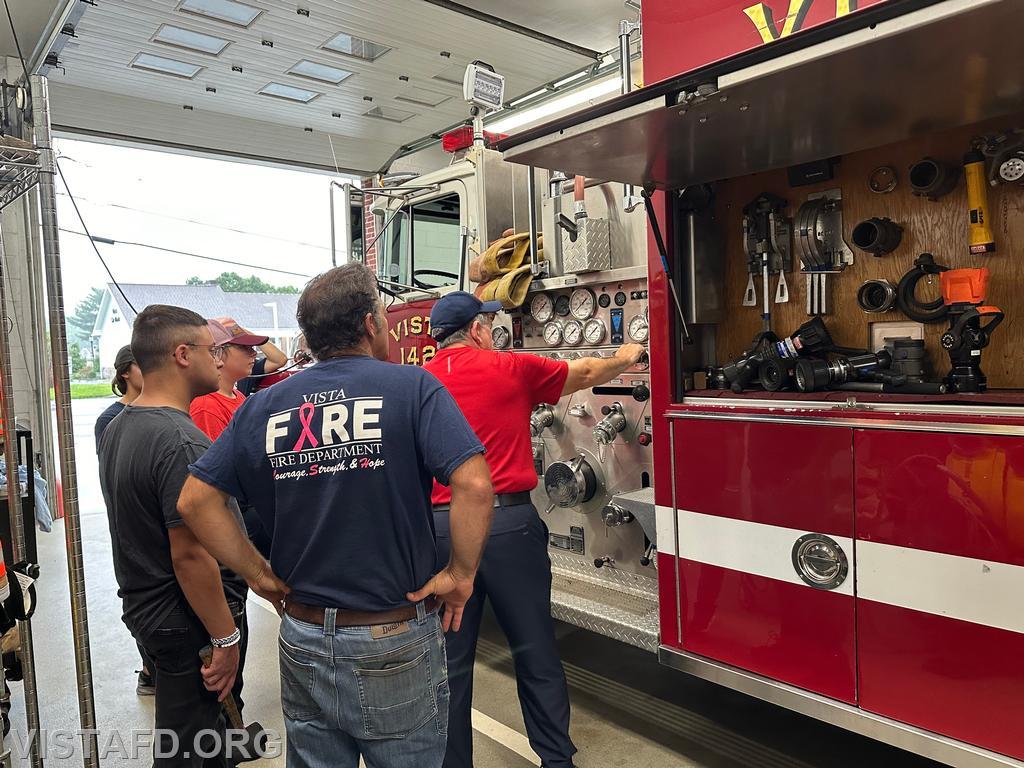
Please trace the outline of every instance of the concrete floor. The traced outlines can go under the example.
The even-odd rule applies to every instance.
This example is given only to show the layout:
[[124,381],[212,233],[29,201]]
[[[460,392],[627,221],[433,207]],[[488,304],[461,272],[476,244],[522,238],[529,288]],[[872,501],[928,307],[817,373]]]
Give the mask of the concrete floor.
[[[930,768],[934,763],[659,666],[653,655],[573,627],[560,625],[559,643],[572,693],[572,735],[579,749],[578,768],[621,766],[733,768]],[[109,535],[98,482],[92,434],[95,417],[110,401],[75,401],[74,406],[93,680],[100,744],[115,745],[102,766],[149,766],[149,753],[144,749],[137,760],[125,757],[131,750],[131,731],[152,728],[153,698],[135,696],[135,678],[139,663],[133,641],[122,623],[111,563]],[[47,766],[82,766],[81,751],[69,757],[59,751],[54,731],[79,727],[63,524],[57,522],[51,535],[39,534],[41,577],[38,585],[39,607],[32,622],[42,727],[50,732]],[[476,669],[475,738],[477,768],[524,768],[540,765],[526,742],[507,645],[492,617],[486,622]],[[278,619],[267,606],[251,601],[249,615],[251,637],[246,672],[246,717],[283,734],[275,641]],[[13,734],[6,744],[17,752],[26,735],[22,684],[14,683]],[[283,756],[262,764],[283,767]],[[120,732],[124,750],[113,738]]]

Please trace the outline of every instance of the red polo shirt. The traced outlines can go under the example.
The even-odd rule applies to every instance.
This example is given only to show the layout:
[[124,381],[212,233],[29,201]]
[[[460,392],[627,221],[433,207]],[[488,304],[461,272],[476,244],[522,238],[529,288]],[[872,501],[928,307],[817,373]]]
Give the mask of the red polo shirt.
[[193,421],[200,430],[209,437],[211,441],[216,440],[227,427],[234,413],[245,400],[245,395],[235,388],[233,398],[226,397],[219,392],[215,392],[195,398],[190,405],[190,415]]
[[[560,399],[568,374],[568,364],[530,354],[492,351],[463,347],[441,349],[424,367],[447,387],[477,436],[485,447],[495,494],[531,491],[537,484],[532,451],[529,418],[534,407],[542,403],[555,404]],[[451,498],[450,489],[435,482],[432,495],[433,504],[447,504]]]

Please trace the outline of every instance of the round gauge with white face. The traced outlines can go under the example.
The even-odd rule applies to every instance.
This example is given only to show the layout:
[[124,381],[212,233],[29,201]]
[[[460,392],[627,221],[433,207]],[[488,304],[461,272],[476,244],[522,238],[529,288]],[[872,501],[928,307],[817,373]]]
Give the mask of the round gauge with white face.
[[530,307],[530,313],[536,322],[543,324],[551,320],[554,315],[554,304],[550,296],[544,293],[539,293],[531,300]]
[[576,320],[571,320],[566,323],[563,329],[563,338],[566,344],[573,346],[577,346],[582,342],[583,336],[583,324]]
[[492,330],[492,337],[494,348],[500,350],[508,349],[511,339],[510,334],[507,328],[503,326],[494,326]]
[[594,292],[587,288],[578,288],[572,291],[570,298],[570,310],[573,317],[582,321],[588,319],[593,316],[596,310],[597,302]]
[[556,346],[560,345],[563,339],[563,331],[561,325],[556,322],[548,322],[543,329],[543,337],[545,342],[550,346]]
[[607,329],[605,323],[600,318],[592,318],[586,322],[583,329],[583,333],[585,341],[590,344],[599,344],[604,341],[607,333]]
[[628,324],[628,335],[634,341],[642,344],[647,342],[649,335],[649,325],[647,319],[644,315],[635,315],[630,320]]

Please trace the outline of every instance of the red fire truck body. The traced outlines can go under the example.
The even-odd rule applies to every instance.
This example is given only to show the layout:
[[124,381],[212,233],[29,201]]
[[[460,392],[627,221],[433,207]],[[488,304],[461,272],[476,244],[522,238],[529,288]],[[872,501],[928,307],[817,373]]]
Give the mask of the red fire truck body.
[[[693,348],[684,346],[662,256],[650,236],[648,270],[660,639],[659,657],[663,663],[958,766],[1024,766],[1024,602],[1024,400],[1018,392],[934,399],[828,393],[812,396],[696,390],[684,381],[693,364]],[[784,107],[798,109],[796,93],[781,91],[760,125],[734,112],[730,82],[743,97],[757,88],[734,72],[759,67],[770,84],[818,56],[818,77],[858,55],[855,41],[872,42],[888,30],[990,30],[1024,11],[1020,3],[870,1],[645,0],[643,10],[644,89],[607,106],[539,128],[501,144],[507,160],[657,188],[653,200],[671,259],[691,239],[674,193],[683,187],[752,173],[888,143],[926,132],[931,105],[906,92],[908,134],[888,124],[877,141],[866,134],[852,138],[824,119],[802,131],[778,118]],[[935,130],[1019,112],[1024,106],[1018,85],[1015,96],[981,108],[987,96],[964,90],[962,98],[980,108],[934,121]],[[727,147],[699,133],[703,129],[734,138],[729,122],[746,119],[750,132],[782,125],[786,136],[751,136],[752,146]],[[935,87],[910,59],[888,65],[920,73],[922,93]],[[611,154],[603,149],[631,134],[640,144]],[[836,114],[853,114],[857,93],[847,103],[837,94]],[[953,40],[939,36],[934,44],[951,57]],[[971,83],[984,92],[991,67]],[[689,290],[685,274],[680,289],[689,314]],[[908,51],[924,38],[905,38]],[[890,89],[887,106],[899,112]],[[737,113],[759,106],[740,102]]]

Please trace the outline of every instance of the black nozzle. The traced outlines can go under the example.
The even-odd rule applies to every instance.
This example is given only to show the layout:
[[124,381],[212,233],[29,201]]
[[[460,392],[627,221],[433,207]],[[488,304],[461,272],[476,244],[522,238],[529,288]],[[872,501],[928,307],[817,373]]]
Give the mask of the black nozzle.
[[902,239],[903,228],[887,218],[872,217],[857,224],[852,231],[852,241],[856,247],[877,257],[891,252],[898,247]]
[[760,364],[758,373],[760,383],[763,389],[770,392],[776,392],[790,388],[795,384],[794,375],[795,364],[793,360],[770,359]]
[[812,392],[828,387],[832,380],[829,364],[826,360],[808,359],[797,360],[794,371],[797,388],[802,392]]
[[832,338],[822,319],[818,316],[800,326],[792,335],[791,338],[797,345],[801,355],[807,355],[827,349],[834,346]]

